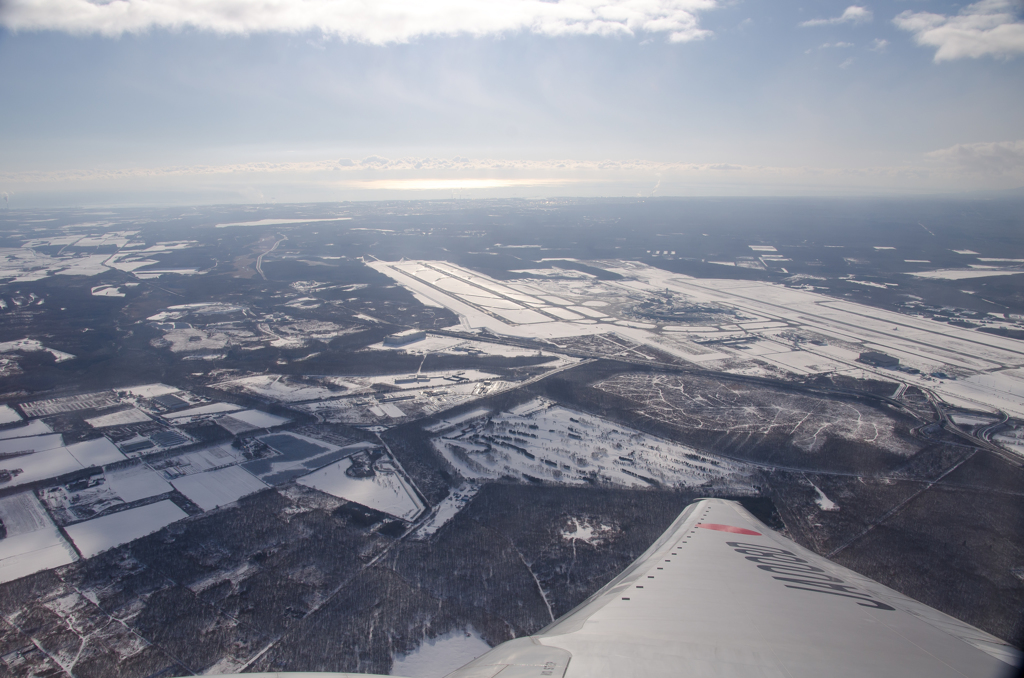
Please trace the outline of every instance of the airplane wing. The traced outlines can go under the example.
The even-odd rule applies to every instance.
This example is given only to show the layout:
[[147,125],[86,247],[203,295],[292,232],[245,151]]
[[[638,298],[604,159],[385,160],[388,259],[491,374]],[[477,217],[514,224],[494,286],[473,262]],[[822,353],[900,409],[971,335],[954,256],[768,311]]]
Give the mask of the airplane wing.
[[691,676],[722,678],[920,677],[1009,676],[1021,662],[1022,654],[1001,640],[820,557],[770,530],[735,502],[707,498],[688,506],[661,538],[628,569],[578,607],[533,636],[508,641],[451,674],[447,678],[639,678]]
[[[891,678],[1005,678],[1015,673],[1024,656],[1006,642],[909,598],[808,551],[764,526],[736,502],[706,498],[688,506],[667,531],[628,569],[572,611],[532,636],[505,642],[451,674],[446,678]],[[358,678],[356,674],[315,674],[322,678]],[[313,676],[309,674],[249,674],[255,676]]]

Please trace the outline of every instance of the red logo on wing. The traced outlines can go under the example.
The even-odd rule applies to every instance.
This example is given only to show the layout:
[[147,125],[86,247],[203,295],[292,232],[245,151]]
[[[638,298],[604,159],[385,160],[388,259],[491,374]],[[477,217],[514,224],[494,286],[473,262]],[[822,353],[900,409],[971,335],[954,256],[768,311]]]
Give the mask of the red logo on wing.
[[696,527],[730,533],[754,536],[762,536],[761,533],[743,528],[720,524],[712,524],[698,523]]

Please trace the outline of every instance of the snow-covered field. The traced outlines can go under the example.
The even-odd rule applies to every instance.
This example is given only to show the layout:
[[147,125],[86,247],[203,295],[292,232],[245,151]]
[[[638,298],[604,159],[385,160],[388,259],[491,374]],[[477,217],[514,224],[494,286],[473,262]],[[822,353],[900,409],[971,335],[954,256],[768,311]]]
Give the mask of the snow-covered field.
[[[75,471],[94,466],[101,466],[125,460],[125,456],[105,437],[93,440],[85,441],[11,458],[0,462],[0,467],[10,470],[21,469],[21,473],[14,476],[5,486],[11,487],[55,477]],[[33,438],[20,438],[2,442],[33,441]],[[38,437],[50,439],[60,435]]]
[[46,569],[50,569],[74,562],[79,558],[74,550],[63,538],[33,493],[27,490],[21,493],[0,498],[0,517],[7,530],[7,536],[0,541],[0,584]]
[[239,391],[263,397],[278,402],[298,402],[325,399],[367,391],[369,386],[344,379],[330,378],[325,381],[325,385],[319,386],[301,382],[293,382],[283,375],[260,375],[230,380],[214,384],[215,388],[228,391]]
[[22,417],[17,411],[6,405],[0,405],[0,425],[4,424],[8,424],[21,421]]
[[491,648],[474,629],[454,631],[435,638],[425,639],[417,649],[406,655],[394,655],[390,675],[408,678],[441,678],[487,652]]
[[415,519],[424,508],[423,504],[397,471],[378,461],[375,465],[376,472],[374,476],[369,478],[353,478],[344,473],[352,466],[351,459],[344,459],[309,474],[296,481],[301,484],[407,521]]
[[85,420],[85,422],[94,428],[100,428],[147,422],[152,420],[149,416],[141,410],[134,408],[130,408],[125,410]]
[[117,286],[109,285],[101,285],[90,288],[92,296],[111,297],[119,298],[126,296]]
[[[52,434],[30,436],[4,439],[0,439],[0,455],[11,455],[21,453],[45,451],[63,446],[63,435]],[[0,461],[0,464],[15,464],[13,460]]]
[[153,398],[162,395],[177,393],[180,389],[160,383],[149,384],[120,389],[134,396],[144,398]]
[[145,498],[162,494],[172,491],[171,485],[157,472],[144,465],[138,465],[129,468],[105,472],[106,481],[112,491],[124,501],[128,503]]
[[111,441],[102,437],[67,445],[66,450],[85,468],[96,466],[102,466],[124,460],[126,458]]
[[[393,350],[418,355],[424,355],[440,353],[458,355],[489,355],[513,358],[518,357],[534,357],[541,355],[553,359],[543,365],[553,369],[578,362],[580,359],[525,348],[484,341],[476,341],[453,337],[428,334],[425,339],[400,346],[392,346],[381,343],[367,347],[374,350]],[[586,313],[596,313],[599,317],[604,315],[587,308]]]
[[469,503],[479,490],[481,486],[472,482],[466,482],[451,491],[447,497],[435,507],[431,516],[413,535],[415,539],[427,539],[435,533]]
[[205,511],[232,503],[240,498],[267,488],[266,484],[237,465],[186,476],[174,480],[170,483],[180,492]]
[[1024,273],[1024,271],[1016,270],[980,269],[939,269],[937,270],[918,272],[913,272],[908,274],[913,276],[927,278],[949,280],[958,280],[1019,274]]
[[0,440],[5,440],[13,438],[35,436],[39,436],[52,433],[52,428],[42,420],[32,420],[24,425],[0,431]]
[[536,399],[511,411],[468,421],[461,428],[431,440],[436,450],[466,478],[481,479],[511,477],[578,485],[594,482],[631,487],[668,486],[672,487],[695,486],[711,481],[746,489],[739,465],[712,457],[689,448],[615,424],[603,419],[564,408],[543,399]]
[[66,527],[65,530],[84,557],[88,558],[114,547],[121,545],[155,532],[172,523],[188,516],[169,499],[155,503],[97,518]]
[[187,423],[195,419],[215,414],[233,412],[244,409],[242,407],[230,403],[222,402],[215,402],[175,412],[164,414],[165,418],[177,424]]

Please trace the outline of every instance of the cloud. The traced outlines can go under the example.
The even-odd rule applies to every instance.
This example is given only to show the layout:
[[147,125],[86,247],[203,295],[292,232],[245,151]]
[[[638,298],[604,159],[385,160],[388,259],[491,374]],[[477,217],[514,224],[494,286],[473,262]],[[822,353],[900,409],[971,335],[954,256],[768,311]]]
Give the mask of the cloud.
[[936,47],[935,62],[965,58],[978,58],[986,55],[1005,58],[1024,53],[1024,22],[1020,21],[1014,11],[1014,4],[1009,0],[983,0],[963,8],[958,15],[950,16],[925,12],[904,11],[892,20],[898,28],[913,33],[916,44],[924,46]]
[[739,195],[876,194],[1009,189],[1024,185],[1024,141],[980,144],[962,144],[930,153],[906,165],[852,167],[768,166],[674,160],[612,159],[552,159],[392,157],[380,166],[354,159],[351,166],[339,166],[337,159],[279,162],[268,161],[233,164],[11,172],[0,171],[0,187],[18,195],[20,203],[30,204],[40,196],[78,196],[100,194],[120,195],[114,204],[137,202],[140,196],[169,195],[207,196],[221,190],[229,201],[257,202],[368,199],[366,191],[409,195],[408,191],[475,191],[477,195],[504,196],[501,191],[529,190],[531,195],[647,195],[658,180],[656,195]]
[[387,179],[363,181],[347,181],[343,184],[353,188],[396,191],[407,190],[471,190],[516,187],[549,186],[576,183],[577,179],[563,178],[538,177],[525,179],[506,178],[502,179]]
[[844,23],[852,23],[857,24],[869,22],[873,19],[873,13],[867,8],[860,6],[848,6],[841,16],[825,19],[815,19],[803,22],[799,26],[808,27],[827,25],[836,25]]
[[1015,141],[960,144],[926,154],[930,159],[987,176],[1024,175],[1024,139]]
[[879,53],[885,52],[890,42],[884,39],[876,38],[868,49],[872,51],[881,52]]
[[697,13],[717,8],[719,0],[428,0],[202,0],[1,0],[0,5],[0,25],[14,31],[52,30],[76,34],[98,34],[110,37],[158,29],[173,30],[194,29],[222,34],[289,33],[316,31],[341,40],[380,45],[409,42],[420,37],[466,35],[481,37],[522,31],[546,36],[666,34],[670,42],[685,42],[705,38],[712,32],[699,27]]

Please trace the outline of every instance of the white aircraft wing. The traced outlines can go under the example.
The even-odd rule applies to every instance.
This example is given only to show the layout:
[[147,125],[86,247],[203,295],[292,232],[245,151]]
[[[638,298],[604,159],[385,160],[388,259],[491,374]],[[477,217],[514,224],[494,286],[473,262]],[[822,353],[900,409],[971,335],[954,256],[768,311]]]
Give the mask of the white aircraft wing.
[[818,556],[765,527],[737,503],[710,498],[688,506],[661,538],[622,574],[581,605],[535,635],[506,642],[453,673],[448,678],[623,678],[688,677],[727,678],[918,677],[924,678],[1009,676],[1023,656],[1003,641]]

